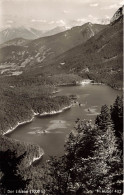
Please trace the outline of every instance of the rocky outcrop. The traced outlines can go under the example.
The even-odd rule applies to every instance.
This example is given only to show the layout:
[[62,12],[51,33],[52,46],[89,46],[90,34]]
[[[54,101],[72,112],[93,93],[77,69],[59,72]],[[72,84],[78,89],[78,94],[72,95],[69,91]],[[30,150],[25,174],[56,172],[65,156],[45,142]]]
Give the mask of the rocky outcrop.
[[123,6],[119,8],[114,15],[111,20],[110,23],[113,24],[117,21],[121,19],[122,18],[123,20],[123,12],[124,6]]

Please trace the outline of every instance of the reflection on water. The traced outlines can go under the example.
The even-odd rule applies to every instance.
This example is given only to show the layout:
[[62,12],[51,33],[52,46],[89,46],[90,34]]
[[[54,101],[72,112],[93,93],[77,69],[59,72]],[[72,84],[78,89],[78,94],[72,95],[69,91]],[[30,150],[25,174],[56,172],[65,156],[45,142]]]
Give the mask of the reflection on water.
[[[39,134],[54,133],[64,133],[62,131],[58,131],[58,129],[64,129],[65,127],[65,129],[70,125],[65,122],[67,121],[61,120],[51,120],[49,123],[49,124],[48,128],[44,129],[40,127],[33,128],[34,130],[35,131],[26,132],[29,134]],[[55,130],[57,131],[52,131]]]
[[29,142],[35,144],[37,144],[43,148],[45,153],[45,159],[47,159],[49,155],[54,155],[59,156],[63,154],[64,150],[64,142],[67,135],[74,127],[76,119],[79,118],[82,120],[85,119],[90,119],[93,121],[100,112],[101,106],[105,104],[110,105],[113,103],[117,95],[121,94],[122,93],[109,87],[104,85],[96,85],[86,84],[88,85],[78,86],[61,87],[60,92],[56,94],[59,95],[76,95],[77,99],[77,103],[70,109],[63,112],[59,114],[49,116],[41,117],[36,117],[32,122],[32,123],[21,126],[16,129],[16,130],[6,136],[8,136],[22,141]]
[[49,122],[53,124],[48,125],[50,126],[45,130],[48,131],[55,129],[59,129],[58,128],[60,129],[63,128],[67,128],[68,125],[67,125],[66,121],[62,120],[53,120]]
[[85,115],[91,115],[95,116],[101,113],[99,112],[98,111],[98,106],[92,106],[84,110],[87,114]]
[[28,134],[32,134],[32,135],[36,134],[34,135],[39,134],[37,135],[41,134],[45,134],[44,135],[47,133],[64,133],[61,131],[54,131],[54,132],[43,130],[44,131],[40,130],[35,130],[37,131],[33,131],[26,133]]

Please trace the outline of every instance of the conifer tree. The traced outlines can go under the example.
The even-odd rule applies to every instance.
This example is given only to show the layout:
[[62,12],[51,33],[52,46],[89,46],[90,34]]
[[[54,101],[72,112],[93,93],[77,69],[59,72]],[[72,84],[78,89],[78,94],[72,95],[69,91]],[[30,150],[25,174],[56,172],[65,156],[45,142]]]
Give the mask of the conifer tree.
[[117,96],[117,97],[113,105],[112,107],[111,105],[111,117],[113,121],[116,135],[117,137],[122,138],[123,130],[123,101],[122,97]]
[[111,118],[110,111],[107,105],[105,105],[101,107],[101,111],[100,115],[97,116],[95,122],[96,126],[97,124],[98,126],[101,130],[106,131],[106,129],[109,125],[110,127],[114,125],[113,124]]
[[[98,134],[97,138],[96,147],[95,153],[94,153],[96,157],[100,157],[98,158],[102,160],[100,161],[99,162],[97,168],[100,171],[98,172],[103,171],[101,174],[103,174],[103,180],[106,185],[107,189],[109,189],[113,190],[113,186],[116,186],[112,183],[114,182],[115,183],[118,181],[113,181],[113,178],[118,178],[116,177],[119,173],[120,176],[121,164],[121,160],[120,153],[118,149],[117,139],[115,135],[115,132],[113,122],[111,119],[111,116],[110,111],[106,105],[104,106],[103,106],[101,110],[101,114],[96,118],[96,123],[98,130],[97,129]],[[121,186],[120,187],[121,189]]]

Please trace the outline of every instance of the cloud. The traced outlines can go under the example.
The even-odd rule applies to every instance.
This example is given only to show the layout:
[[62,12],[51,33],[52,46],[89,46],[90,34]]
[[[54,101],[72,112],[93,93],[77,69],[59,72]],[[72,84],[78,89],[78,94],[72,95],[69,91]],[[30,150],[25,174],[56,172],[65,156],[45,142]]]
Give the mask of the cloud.
[[65,21],[61,19],[62,20],[56,20],[58,21],[51,20],[53,21],[48,22],[48,24],[53,25],[53,24],[56,25],[61,26],[65,26],[66,24],[66,22]]
[[117,4],[113,4],[102,8],[100,9],[107,9],[105,10],[109,9],[108,10],[114,9],[118,9],[119,7],[119,5]]
[[62,11],[66,14],[71,13],[69,12],[71,11],[67,10]]
[[113,9],[118,8],[118,4],[115,4],[108,6],[108,9]]
[[61,26],[62,24],[62,26],[66,25],[65,21],[61,19],[61,20],[56,21],[56,25],[57,24]]
[[90,4],[90,7],[96,7],[100,4],[97,3],[93,3],[95,4]]
[[11,20],[9,20],[8,19],[7,24],[11,24],[15,22]]
[[95,23],[98,22],[98,18],[91,15],[91,14],[89,15],[88,16],[89,20],[94,23],[95,21]]
[[[109,18],[105,18],[105,15],[112,17],[114,12],[123,4],[124,4],[124,0],[70,0],[0,0],[0,2],[7,2],[0,5],[0,17],[1,15],[0,20],[3,24],[1,25],[10,24],[13,26],[19,25],[30,26],[28,25],[33,26],[39,29],[44,29],[44,30],[52,28],[58,26],[71,26],[82,25],[87,22],[91,22],[96,24],[98,17],[100,22],[101,19],[106,19],[106,21],[109,21]],[[13,24],[10,22],[7,23],[7,20],[14,20]],[[91,14],[89,17],[87,15]]]
[[110,16],[106,15],[105,14],[105,19],[110,19]]
[[88,22],[88,19],[86,18],[78,18],[74,20],[70,20],[67,24],[69,27],[78,26],[80,26]]
[[32,19],[31,22],[35,22],[46,23],[47,21],[46,20],[42,20]]
[[85,23],[87,20],[84,18],[80,18],[76,20],[78,23]]
[[32,19],[31,22],[34,23],[46,23],[50,25],[66,26],[64,25],[66,25],[65,21],[61,19],[56,21],[57,20],[48,21],[44,19],[45,20],[41,19],[41,20],[36,19]]
[[120,7],[121,6],[124,5],[124,0],[123,0],[119,2]]
[[53,21],[50,21],[49,24],[55,24],[57,22]]
[[[99,18],[94,16],[90,14],[88,16],[83,18],[79,18],[75,20],[70,21],[69,25],[72,26],[80,26],[88,22],[94,23],[98,24],[101,23],[101,19],[100,21]],[[108,21],[108,18],[107,19]]]

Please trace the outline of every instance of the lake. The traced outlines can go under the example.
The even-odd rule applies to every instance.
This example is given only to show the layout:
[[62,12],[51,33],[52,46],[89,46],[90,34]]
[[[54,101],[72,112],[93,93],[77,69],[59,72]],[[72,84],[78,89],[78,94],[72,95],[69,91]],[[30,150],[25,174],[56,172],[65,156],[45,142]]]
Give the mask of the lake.
[[122,94],[122,92],[120,91],[115,90],[105,85],[101,85],[85,84],[86,85],[59,87],[60,92],[56,94],[59,95],[72,95],[72,94],[77,96],[77,101],[81,103],[83,105],[76,104],[70,109],[64,111],[64,112],[57,114],[49,116],[35,117],[33,121],[31,123],[20,126],[14,131],[8,134],[7,135],[7,136],[18,140],[27,142],[35,144],[37,144],[41,147],[42,147],[45,153],[43,160],[49,159],[49,155],[53,155],[60,156],[64,153],[64,143],[66,138],[70,131],[74,128],[75,122],[77,118],[84,119],[91,119],[93,123],[95,118],[100,112],[101,106],[105,104],[109,106],[112,104],[117,96]]

